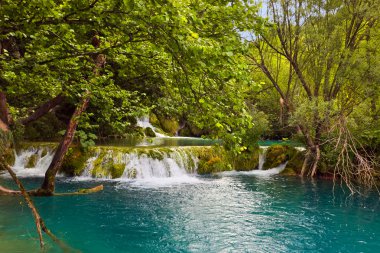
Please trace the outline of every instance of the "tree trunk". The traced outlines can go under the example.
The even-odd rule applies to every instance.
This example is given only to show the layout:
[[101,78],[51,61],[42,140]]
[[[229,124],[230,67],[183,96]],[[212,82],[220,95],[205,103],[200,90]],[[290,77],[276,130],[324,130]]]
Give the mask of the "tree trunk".
[[9,110],[7,104],[6,95],[2,92],[0,90],[0,119],[4,125],[5,124],[7,127],[9,124],[9,120],[10,122],[9,115]]
[[59,94],[59,95],[48,101],[37,108],[34,113],[27,117],[20,120],[20,122],[22,125],[26,125],[38,119],[46,114],[50,111],[55,107],[63,102],[64,98],[65,97],[61,94]]
[[301,171],[301,175],[302,177],[305,176],[306,173],[308,169],[308,165],[310,157],[310,155],[309,151],[307,151],[302,167]]
[[320,149],[319,145],[317,145],[313,148],[315,148],[315,157],[313,163],[312,169],[311,171],[311,175],[309,176],[313,177],[316,176],[318,165],[320,159],[321,153],[320,154]]
[[55,178],[58,171],[62,164],[65,155],[67,151],[73,140],[76,128],[79,122],[79,119],[81,115],[87,108],[89,102],[90,96],[88,91],[83,98],[80,105],[76,109],[73,114],[68,125],[63,139],[59,145],[51,163],[48,169],[45,174],[44,182],[38,190],[39,195],[46,195],[50,196],[54,194],[55,188]]

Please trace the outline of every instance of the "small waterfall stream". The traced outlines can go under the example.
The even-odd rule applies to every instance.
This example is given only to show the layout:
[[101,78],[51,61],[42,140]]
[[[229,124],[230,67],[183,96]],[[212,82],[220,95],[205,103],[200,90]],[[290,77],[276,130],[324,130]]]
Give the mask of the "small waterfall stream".
[[157,131],[156,127],[155,127],[150,123],[149,118],[148,116],[142,116],[144,117],[137,118],[137,126],[144,128],[144,129],[149,127],[150,128],[151,128],[158,138],[159,137],[168,137],[167,135],[160,133]]
[[35,176],[43,176],[48,168],[53,158],[55,150],[53,148],[45,147],[31,147],[27,149],[22,150],[15,154],[15,163],[12,167],[17,175],[22,177]]

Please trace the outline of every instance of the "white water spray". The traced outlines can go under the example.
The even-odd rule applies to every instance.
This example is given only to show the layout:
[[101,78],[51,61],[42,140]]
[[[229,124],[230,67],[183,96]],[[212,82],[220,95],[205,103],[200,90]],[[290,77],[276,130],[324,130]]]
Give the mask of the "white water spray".
[[156,127],[155,127],[150,123],[149,118],[148,116],[142,116],[144,117],[137,118],[137,126],[144,128],[144,129],[149,127],[150,128],[151,128],[157,137],[169,137],[166,135],[158,132]]
[[[54,149],[46,147],[35,148],[37,147],[32,147],[25,150],[19,151],[21,152],[15,154],[15,163],[13,166],[14,171],[18,176],[25,177],[32,176],[43,177],[49,166],[52,160],[54,155]],[[28,164],[31,158],[35,160],[34,164]],[[28,165],[33,165],[28,169]]]

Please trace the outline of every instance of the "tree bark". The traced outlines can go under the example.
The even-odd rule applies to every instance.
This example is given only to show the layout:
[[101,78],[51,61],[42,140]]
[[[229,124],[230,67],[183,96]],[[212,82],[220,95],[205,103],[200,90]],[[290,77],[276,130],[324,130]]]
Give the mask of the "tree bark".
[[62,103],[64,99],[64,96],[61,94],[57,95],[57,96],[43,104],[36,109],[34,113],[25,118],[21,119],[20,122],[22,125],[26,125],[38,119],[43,116],[49,112],[58,105]]
[[9,116],[9,111],[8,107],[5,92],[4,94],[1,90],[0,93],[0,119],[2,122],[3,123],[8,126],[9,124],[10,119]]
[[81,104],[77,107],[72,116],[68,125],[63,139],[59,145],[51,163],[48,169],[45,174],[44,182],[43,183],[38,191],[40,195],[47,195],[49,196],[54,195],[55,185],[55,178],[61,165],[62,165],[63,159],[69,147],[73,140],[76,128],[79,122],[79,119],[81,115],[87,108],[89,101],[90,97],[89,96],[89,92],[87,92],[82,99]]

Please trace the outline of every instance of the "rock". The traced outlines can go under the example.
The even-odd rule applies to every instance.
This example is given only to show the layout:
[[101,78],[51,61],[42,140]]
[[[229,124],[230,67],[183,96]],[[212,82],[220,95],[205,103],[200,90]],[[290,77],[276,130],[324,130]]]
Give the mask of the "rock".
[[286,162],[286,161],[290,161],[296,154],[298,151],[293,147],[285,145],[273,145],[268,148],[266,155],[265,164],[264,162],[263,168],[264,170],[277,167],[278,166]]
[[281,175],[292,176],[298,175],[298,173],[291,168],[287,168],[287,167],[282,171],[280,173]]
[[64,158],[60,171],[61,172],[68,176],[77,176],[82,174],[86,166],[87,159],[91,156],[89,152],[84,152],[78,147],[71,147],[73,148],[69,148],[68,152]]
[[26,162],[25,168],[35,168],[37,163],[38,158],[38,154],[35,154],[31,155],[28,159],[27,164]]
[[238,171],[249,171],[255,169],[257,169],[259,164],[259,150],[252,152],[244,152],[236,156],[236,157],[234,160],[234,169]]
[[303,151],[296,151],[294,155],[290,159],[287,164],[285,170],[288,169],[294,171],[295,174],[300,174],[302,169],[303,164],[305,157],[305,155]]
[[148,137],[156,137],[156,134],[151,127],[148,127],[144,129],[144,134]]
[[150,112],[149,118],[149,122],[155,127],[161,128],[160,122],[157,116],[155,115],[157,114],[151,113]]
[[177,133],[177,129],[178,130],[180,126],[179,127],[179,122],[173,118],[159,117],[159,121],[163,131],[173,136]]

